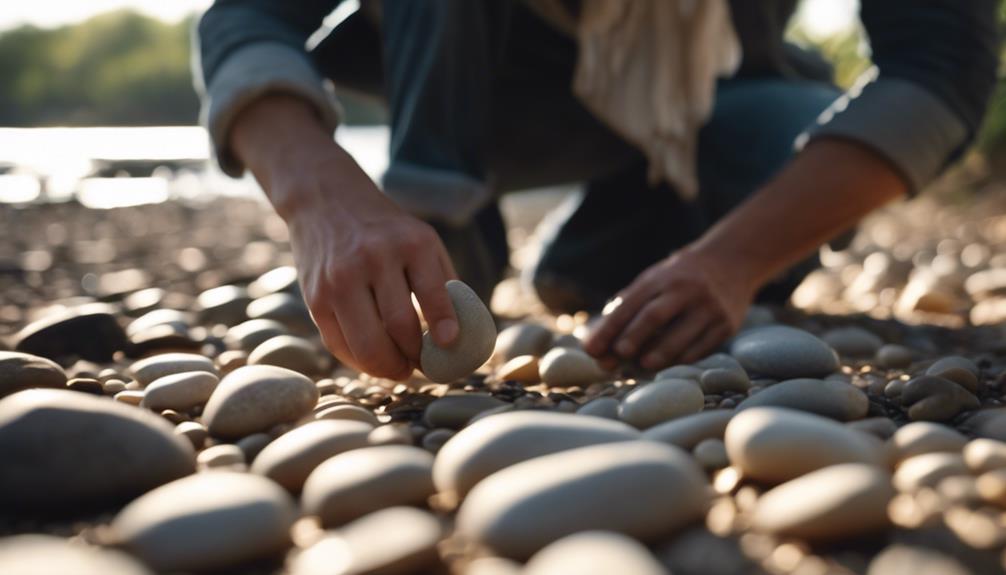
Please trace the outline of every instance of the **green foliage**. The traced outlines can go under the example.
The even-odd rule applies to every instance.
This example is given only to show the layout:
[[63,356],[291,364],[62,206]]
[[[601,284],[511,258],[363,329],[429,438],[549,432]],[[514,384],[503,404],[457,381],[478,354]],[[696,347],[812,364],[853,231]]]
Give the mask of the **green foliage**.
[[0,126],[193,124],[198,116],[198,101],[191,84],[189,49],[190,21],[168,24],[128,11],[117,11],[98,16],[78,25],[46,30],[25,26],[0,34]]

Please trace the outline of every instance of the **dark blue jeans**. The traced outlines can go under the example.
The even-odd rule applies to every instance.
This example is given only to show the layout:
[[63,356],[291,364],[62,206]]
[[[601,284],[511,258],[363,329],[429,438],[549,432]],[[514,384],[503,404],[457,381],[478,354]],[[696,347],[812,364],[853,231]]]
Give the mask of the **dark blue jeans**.
[[[840,93],[825,82],[774,77],[739,78],[722,81],[712,117],[701,132],[698,152],[700,195],[696,202],[684,202],[668,187],[647,185],[645,161],[640,153],[591,115],[570,90],[578,50],[574,41],[543,22],[520,3],[479,0],[383,0],[382,30],[367,31],[366,19],[355,18],[342,25],[314,54],[320,68],[338,85],[378,88],[388,104],[392,132],[389,175],[398,185],[414,182],[416,189],[447,188],[456,196],[484,196],[463,226],[434,222],[463,277],[484,295],[503,274],[508,255],[504,224],[495,200],[506,191],[582,182],[583,190],[567,218],[550,231],[542,256],[533,273],[533,282],[544,302],[555,310],[596,309],[646,267],[692,241],[767,181],[792,156],[795,139]],[[815,262],[806,262],[762,292],[766,299],[784,300]],[[383,54],[383,61],[365,62],[375,54]],[[342,58],[326,59],[329,50]]]

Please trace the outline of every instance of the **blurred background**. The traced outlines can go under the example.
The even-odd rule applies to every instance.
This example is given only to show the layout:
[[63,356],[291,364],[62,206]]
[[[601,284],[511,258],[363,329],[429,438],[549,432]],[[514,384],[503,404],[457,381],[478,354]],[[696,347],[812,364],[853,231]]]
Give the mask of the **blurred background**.
[[[7,4],[0,12],[0,225],[0,336],[19,325],[29,301],[51,301],[84,293],[101,296],[111,289],[100,281],[108,273],[115,292],[127,289],[122,272],[140,270],[138,286],[193,282],[196,290],[290,263],[283,224],[263,206],[261,194],[251,177],[228,179],[212,164],[206,132],[198,126],[199,103],[192,86],[190,29],[212,0],[35,0]],[[811,275],[793,299],[798,308],[829,313],[856,313],[960,325],[1006,322],[1006,138],[1006,88],[1001,80],[979,139],[963,160],[921,197],[879,211],[862,225],[852,246],[841,253],[822,252],[823,269]],[[786,33],[793,42],[816,48],[835,65],[837,84],[848,88],[869,65],[869,52],[857,18],[858,0],[803,0]],[[379,105],[340,94],[346,114],[336,137],[375,178],[386,166],[388,134]],[[536,255],[535,226],[545,213],[575,188],[508,195],[502,205],[510,229],[514,268],[520,269]],[[359,6],[349,0],[324,21],[330,29]],[[496,291],[526,313],[524,300],[505,287]],[[969,289],[967,280],[980,272],[993,276],[992,287],[984,279]],[[1006,1],[999,20],[1006,21]]]

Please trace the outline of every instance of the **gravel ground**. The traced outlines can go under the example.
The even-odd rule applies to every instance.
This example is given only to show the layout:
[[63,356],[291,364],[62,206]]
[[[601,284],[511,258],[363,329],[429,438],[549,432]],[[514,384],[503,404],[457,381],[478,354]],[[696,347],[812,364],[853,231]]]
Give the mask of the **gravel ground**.
[[[456,350],[432,350],[428,373],[447,373],[438,384],[418,373],[405,384],[376,379],[343,368],[323,349],[297,293],[284,226],[256,200],[214,200],[95,211],[70,203],[0,208],[0,501],[0,572],[89,573],[537,573],[762,573],[979,574],[1003,572],[1006,565],[1006,333],[1006,216],[1002,197],[987,195],[964,206],[918,200],[886,210],[866,222],[847,250],[822,252],[822,267],[801,286],[789,308],[754,308],[742,333],[713,357],[653,374],[626,366],[607,374],[578,349],[588,315],[549,316],[514,276],[500,285],[490,305],[496,326],[460,288],[454,289],[466,345]],[[535,257],[535,223],[556,194],[540,194],[507,207],[518,269]]]

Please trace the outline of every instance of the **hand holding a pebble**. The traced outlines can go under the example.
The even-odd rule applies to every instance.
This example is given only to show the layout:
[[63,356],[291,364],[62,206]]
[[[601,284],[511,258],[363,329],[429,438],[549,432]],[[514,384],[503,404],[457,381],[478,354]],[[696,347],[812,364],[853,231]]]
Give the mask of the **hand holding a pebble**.
[[244,110],[232,130],[232,144],[239,158],[251,169],[280,216],[287,222],[303,295],[327,348],[343,363],[372,375],[394,379],[406,379],[419,361],[422,338],[420,323],[411,296],[416,296],[435,343],[445,347],[453,343],[459,332],[458,320],[444,283],[456,276],[448,255],[434,229],[406,213],[384,194],[346,151],[321,127],[311,107],[295,97],[278,94],[263,97]]
[[585,342],[585,349],[604,363],[611,363],[616,359],[637,359],[645,369],[658,369],[677,363],[690,363],[702,358],[738,330],[753,297],[755,287],[732,274],[728,266],[694,249],[686,248],[648,268],[605,306],[603,318]]

